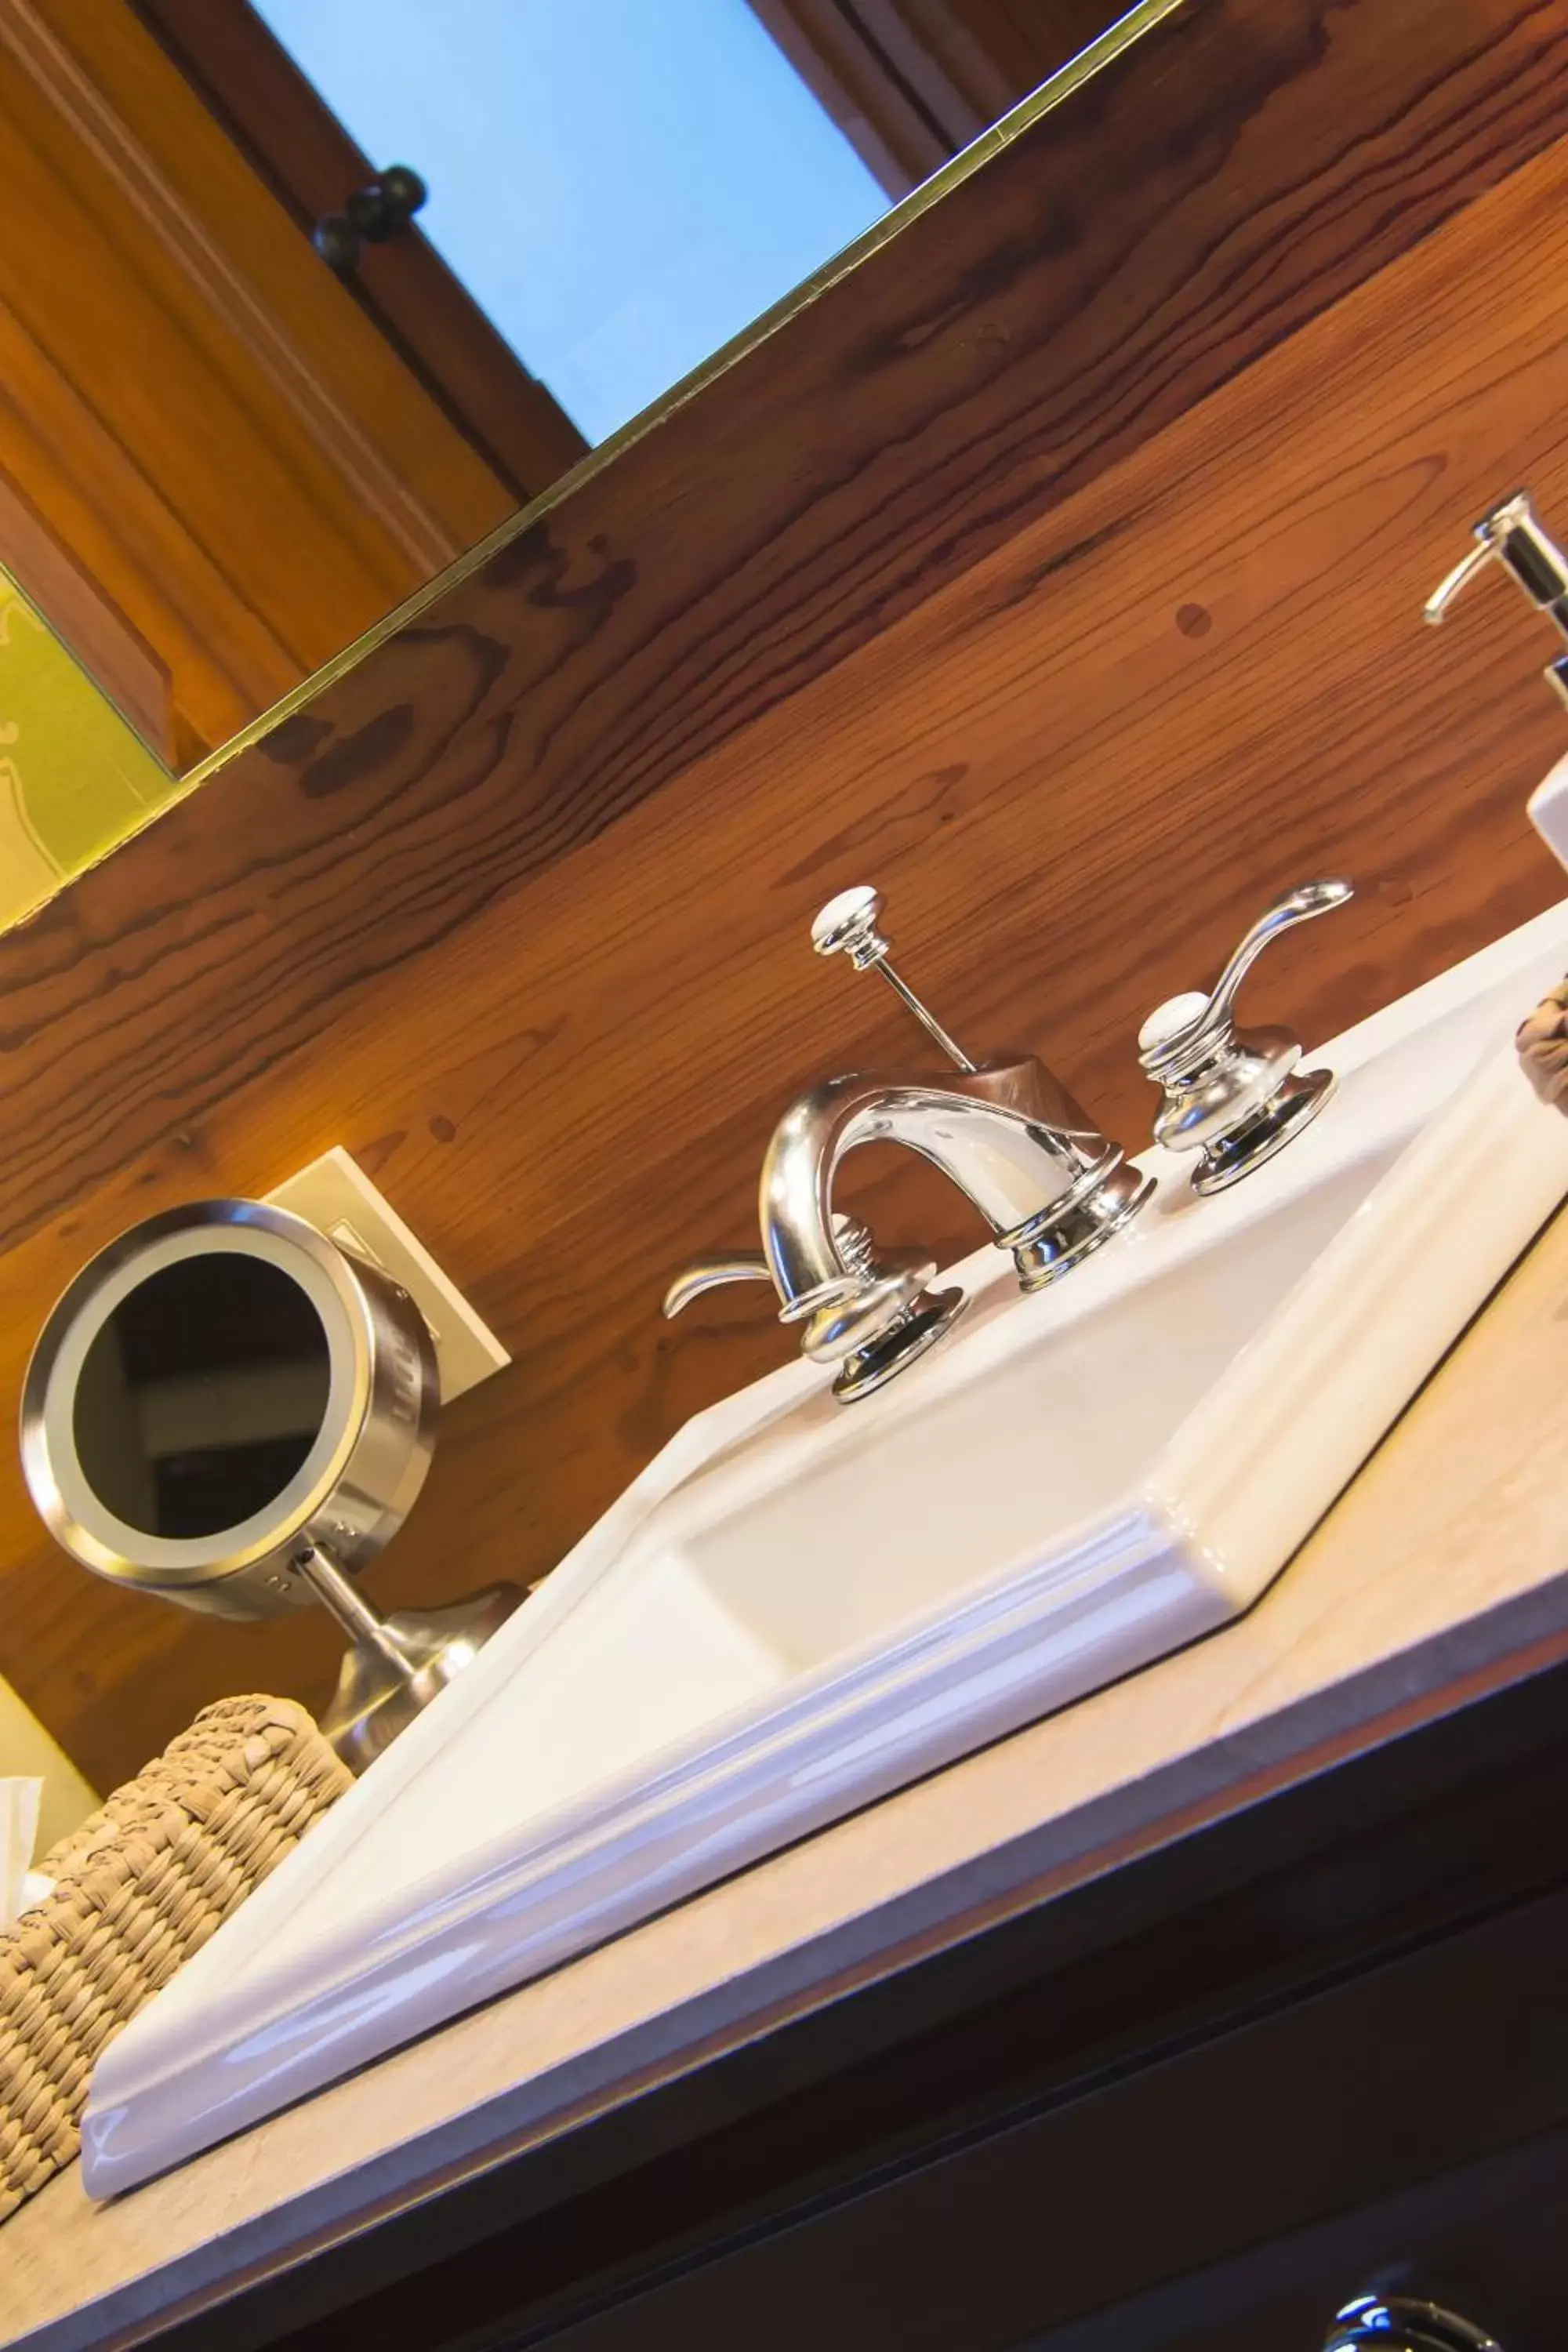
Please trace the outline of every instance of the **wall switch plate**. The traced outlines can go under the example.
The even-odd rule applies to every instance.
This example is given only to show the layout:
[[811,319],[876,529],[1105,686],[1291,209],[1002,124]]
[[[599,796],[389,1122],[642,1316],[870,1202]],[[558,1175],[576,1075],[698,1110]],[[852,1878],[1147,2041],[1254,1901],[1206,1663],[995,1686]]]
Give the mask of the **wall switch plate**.
[[336,1146],[267,1194],[268,1201],[301,1217],[345,1250],[375,1265],[403,1286],[418,1307],[433,1336],[443,1405],[510,1363],[508,1351],[347,1151]]

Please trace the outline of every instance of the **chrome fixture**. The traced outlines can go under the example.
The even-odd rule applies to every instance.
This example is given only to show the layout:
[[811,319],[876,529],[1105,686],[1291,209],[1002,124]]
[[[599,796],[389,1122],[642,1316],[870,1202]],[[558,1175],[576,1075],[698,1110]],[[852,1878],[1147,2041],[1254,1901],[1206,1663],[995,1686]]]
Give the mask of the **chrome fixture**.
[[[1568,639],[1568,559],[1535,520],[1529,494],[1521,490],[1490,509],[1474,527],[1475,546],[1444,580],[1424,605],[1423,617],[1430,625],[1441,624],[1459,590],[1494,562],[1511,576],[1533,604],[1552,621],[1563,636]],[[1561,698],[1568,703],[1568,654],[1549,664],[1542,674]]]
[[1159,1006],[1144,1023],[1137,1039],[1142,1066],[1165,1094],[1153,1129],[1155,1140],[1171,1150],[1200,1153],[1192,1185],[1198,1193],[1214,1193],[1239,1181],[1283,1148],[1327,1103],[1335,1081],[1328,1069],[1298,1072],[1303,1048],[1289,1033],[1276,1026],[1240,1032],[1233,1024],[1234,1002],[1241,982],[1268,943],[1288,929],[1342,905],[1353,895],[1348,881],[1327,879],[1299,886],[1273,907],[1247,931],[1212,991],[1182,992]]
[[1341,2311],[1324,2344],[1323,2352],[1501,2352],[1501,2348],[1487,2331],[1432,2304],[1398,2296],[1368,2295],[1357,2298]]
[[784,1324],[801,1327],[801,1351],[812,1361],[837,1364],[832,1392],[846,1403],[870,1393],[916,1360],[950,1328],[965,1302],[962,1289],[931,1290],[936,1264],[880,1257],[865,1230],[835,1212],[832,1196],[837,1167],[848,1150],[875,1140],[899,1143],[937,1165],[979,1210],[1000,1247],[1012,1251],[1021,1288],[1031,1292],[1059,1277],[1126,1224],[1152,1192],[1152,1181],[1132,1167],[1033,1055],[976,1065],[888,963],[889,944],[877,929],[880,895],[865,886],[841,893],[818,913],[810,933],[816,953],[846,953],[856,971],[876,971],[957,1069],[957,1078],[897,1080],[871,1074],[839,1076],[804,1093],[781,1118],[765,1154],[759,1192],[763,1252],[714,1255],[693,1265],[668,1289],[663,1310],[671,1317],[705,1291],[732,1280],[772,1279]]
[[110,1244],[79,1273],[54,1309],[34,1349],[23,1391],[22,1465],[36,1507],[58,1542],[79,1562],[108,1580],[232,1620],[266,1620],[317,1601],[334,1615],[352,1644],[322,1728],[344,1759],[361,1770],[464,1664],[524,1596],[501,1584],[436,1611],[381,1614],[355,1580],[401,1526],[421,1488],[433,1450],[439,1390],[431,1329],[403,1284],[292,1213],[269,1202],[216,1199],[153,1216]]

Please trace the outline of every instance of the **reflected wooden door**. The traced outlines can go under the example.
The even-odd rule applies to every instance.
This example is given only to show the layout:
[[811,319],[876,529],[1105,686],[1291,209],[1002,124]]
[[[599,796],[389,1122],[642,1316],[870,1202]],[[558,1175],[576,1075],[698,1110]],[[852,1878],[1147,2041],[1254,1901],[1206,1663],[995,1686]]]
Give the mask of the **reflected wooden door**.
[[0,509],[0,557],[90,668],[101,647],[82,640],[83,599],[61,595],[61,581],[83,575],[168,682],[158,750],[183,770],[219,745],[513,511],[525,489],[424,382],[418,366],[322,263],[297,219],[127,0],[0,0],[0,131],[5,142],[7,231],[0,258],[0,472],[26,526],[7,533]]

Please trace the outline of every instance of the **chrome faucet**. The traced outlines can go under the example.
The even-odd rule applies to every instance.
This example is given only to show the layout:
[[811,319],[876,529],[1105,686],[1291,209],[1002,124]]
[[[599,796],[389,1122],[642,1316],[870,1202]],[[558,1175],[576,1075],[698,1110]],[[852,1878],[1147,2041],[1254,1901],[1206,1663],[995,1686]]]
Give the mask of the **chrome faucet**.
[[1164,1092],[1153,1129],[1155,1140],[1172,1151],[1197,1151],[1192,1188],[1200,1194],[1217,1192],[1238,1181],[1276,1154],[1313,1119],[1332,1095],[1335,1078],[1328,1069],[1299,1071],[1303,1048],[1289,1032],[1276,1027],[1239,1030],[1234,1021],[1235,1000],[1242,981],[1268,943],[1287,930],[1342,906],[1354,895],[1351,883],[1329,877],[1300,885],[1276,902],[1247,932],[1212,990],[1184,992],[1154,1009],[1139,1032],[1138,1047],[1142,1069]]
[[1154,1189],[1034,1056],[975,1064],[893,971],[877,923],[882,902],[874,888],[858,887],[840,894],[818,913],[810,936],[818,954],[846,953],[856,971],[874,970],[899,996],[955,1067],[956,1076],[903,1081],[875,1075],[846,1075],[807,1090],[784,1112],[767,1148],[759,1192],[763,1251],[709,1257],[688,1269],[668,1290],[663,1311],[671,1318],[708,1290],[733,1280],[772,1280],[783,1323],[801,1326],[801,1351],[812,1361],[838,1364],[832,1392],[846,1403],[870,1393],[911,1363],[950,1328],[965,1303],[962,1289],[931,1290],[936,1264],[879,1257],[864,1229],[834,1210],[833,1193],[837,1167],[849,1150],[874,1140],[898,1142],[940,1167],[982,1214],[999,1246],[1012,1251],[1021,1289],[1034,1291],[1062,1276],[1129,1222]]

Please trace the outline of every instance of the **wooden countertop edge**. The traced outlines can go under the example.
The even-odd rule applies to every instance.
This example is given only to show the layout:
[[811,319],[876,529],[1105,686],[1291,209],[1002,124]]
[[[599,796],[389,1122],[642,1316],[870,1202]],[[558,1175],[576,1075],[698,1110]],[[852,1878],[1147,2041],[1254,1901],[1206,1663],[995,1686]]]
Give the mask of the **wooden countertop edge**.
[[110,2206],[91,2208],[73,2168],[12,2218],[0,2235],[0,2342],[55,2352],[128,2346],[531,2147],[561,2136],[846,1993],[1530,1676],[1568,1656],[1568,1481],[1561,1476],[1556,1400],[1568,1394],[1568,1217],[1560,1217],[1534,1246],[1271,1591],[1237,1625],[895,1796],[388,2059]]

